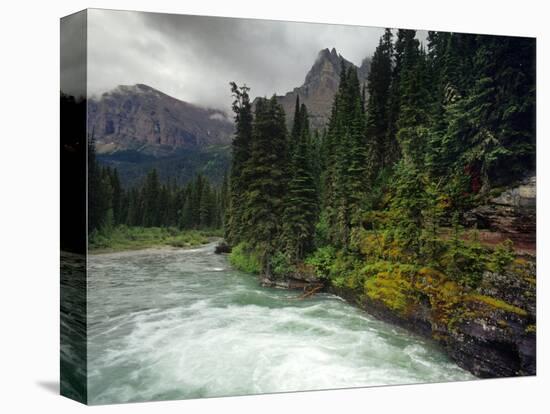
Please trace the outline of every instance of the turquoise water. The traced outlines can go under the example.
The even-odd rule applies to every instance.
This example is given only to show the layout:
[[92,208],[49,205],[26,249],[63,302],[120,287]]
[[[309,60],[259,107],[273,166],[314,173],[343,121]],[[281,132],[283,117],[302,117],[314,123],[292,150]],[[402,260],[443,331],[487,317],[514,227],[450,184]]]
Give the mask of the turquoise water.
[[92,404],[237,395],[380,385],[434,382],[473,379],[472,375],[458,367],[431,343],[369,316],[333,295],[323,294],[304,300],[296,300],[297,292],[259,287],[256,277],[231,269],[226,257],[213,254],[214,244],[191,250],[164,249],[96,255],[89,257],[88,324],[89,399]]

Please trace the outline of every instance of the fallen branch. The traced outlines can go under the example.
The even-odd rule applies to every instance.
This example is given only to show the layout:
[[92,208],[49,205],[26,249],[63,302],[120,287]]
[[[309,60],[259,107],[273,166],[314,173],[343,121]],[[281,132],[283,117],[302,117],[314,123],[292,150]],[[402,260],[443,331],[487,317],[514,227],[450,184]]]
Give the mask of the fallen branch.
[[306,290],[303,294],[296,298],[297,299],[304,299],[313,295],[322,289],[323,285],[319,285],[308,291]]

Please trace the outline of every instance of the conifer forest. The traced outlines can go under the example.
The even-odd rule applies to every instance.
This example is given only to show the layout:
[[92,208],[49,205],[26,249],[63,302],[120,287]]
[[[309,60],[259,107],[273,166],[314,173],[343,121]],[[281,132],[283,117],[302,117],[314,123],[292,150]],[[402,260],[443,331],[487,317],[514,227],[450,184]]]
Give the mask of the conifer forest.
[[[426,338],[438,347],[433,372],[408,361],[417,382],[536,374],[536,41],[531,38],[514,37],[400,29],[377,29],[375,50],[357,66],[330,49],[322,49],[304,84],[285,95],[264,96],[254,90],[259,78],[224,77],[227,115],[222,111],[180,101],[146,85],[120,86],[88,104],[88,244],[93,254],[159,247],[140,256],[93,255],[96,273],[106,280],[111,265],[116,278],[140,262],[141,276],[169,286],[159,304],[172,294],[187,298],[171,306],[187,306],[195,300],[211,318],[205,333],[220,321],[220,329],[255,315],[258,320],[219,335],[221,342],[240,332],[246,339],[239,346],[252,346],[270,323],[290,311],[310,321],[317,317],[300,313],[318,302],[323,310],[352,305],[339,320],[324,316],[334,327],[354,320],[353,335],[366,335],[362,320],[353,313],[358,308],[375,319]],[[225,395],[333,387],[333,383],[305,381],[296,389],[269,382],[247,383],[257,371],[230,384],[195,389],[184,396]],[[402,368],[396,361],[409,354],[393,347],[391,359],[374,353],[356,354],[359,340],[319,349],[347,349],[342,355],[359,355],[355,370],[373,363],[372,373],[386,362],[373,384],[388,384],[385,374]],[[308,344],[310,330],[290,326],[271,336],[274,347],[291,360],[294,354],[309,362],[299,347],[288,353],[286,335],[291,331]],[[233,362],[235,346],[206,342]],[[363,384],[363,371],[341,383],[349,387]],[[197,366],[186,367],[210,381],[210,373]],[[257,362],[246,359],[238,364],[243,373]],[[325,334],[321,325],[318,341],[335,339]],[[252,348],[245,358],[268,350]],[[193,342],[179,325],[173,330]],[[62,96],[62,109],[75,103]],[[198,361],[210,361],[210,354],[196,356]],[[258,372],[272,372],[272,366],[261,366]],[[302,372],[317,372],[313,364]],[[162,388],[156,395],[173,395]],[[202,344],[188,352],[200,353]],[[346,305],[330,302],[339,297]],[[98,402],[103,392],[98,381]]]

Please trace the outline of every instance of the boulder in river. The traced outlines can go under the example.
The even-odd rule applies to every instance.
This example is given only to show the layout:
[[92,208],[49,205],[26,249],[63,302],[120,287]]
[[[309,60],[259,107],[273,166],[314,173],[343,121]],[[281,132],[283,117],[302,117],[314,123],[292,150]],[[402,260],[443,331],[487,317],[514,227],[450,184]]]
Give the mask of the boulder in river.
[[225,241],[221,241],[215,248],[215,254],[230,253],[231,253],[231,246],[229,246]]

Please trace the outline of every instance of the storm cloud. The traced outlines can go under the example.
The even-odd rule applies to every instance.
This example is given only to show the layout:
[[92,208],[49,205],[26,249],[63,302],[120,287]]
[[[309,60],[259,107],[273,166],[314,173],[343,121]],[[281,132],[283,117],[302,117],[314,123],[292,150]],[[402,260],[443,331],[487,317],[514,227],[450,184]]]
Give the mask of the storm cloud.
[[88,93],[97,95],[122,84],[126,85],[140,83],[147,84],[179,99],[204,106],[228,110],[231,102],[228,82],[233,81],[251,86],[253,96],[269,96],[274,93],[281,94],[301,85],[321,49],[334,47],[342,56],[358,65],[364,58],[372,55],[382,33],[383,28],[307,23],[135,12],[90,9],[88,13]]

